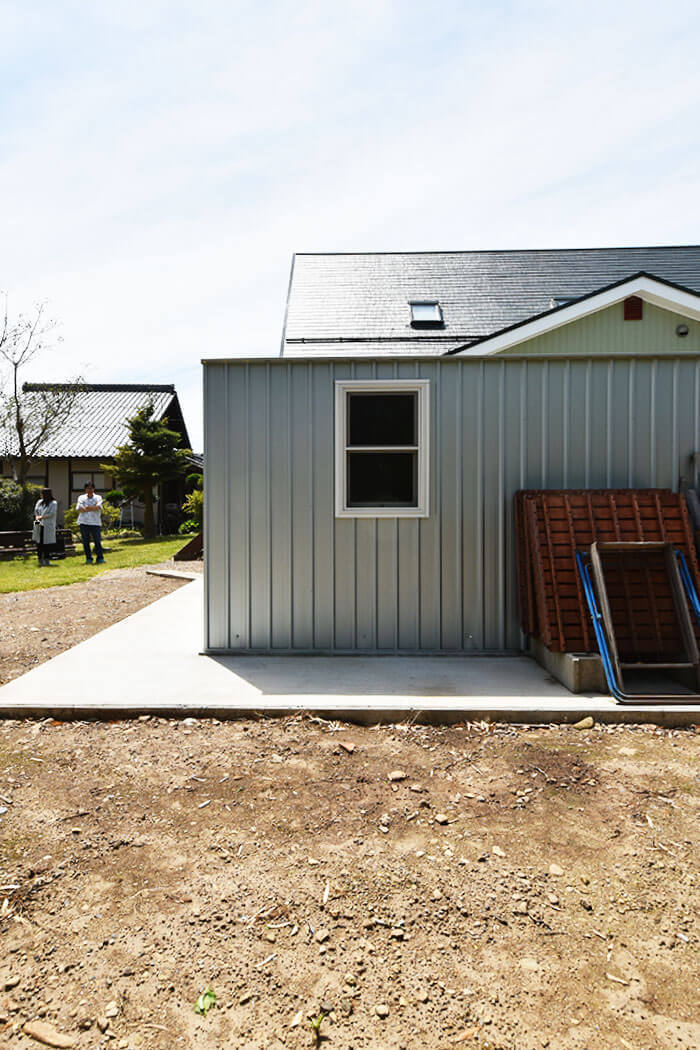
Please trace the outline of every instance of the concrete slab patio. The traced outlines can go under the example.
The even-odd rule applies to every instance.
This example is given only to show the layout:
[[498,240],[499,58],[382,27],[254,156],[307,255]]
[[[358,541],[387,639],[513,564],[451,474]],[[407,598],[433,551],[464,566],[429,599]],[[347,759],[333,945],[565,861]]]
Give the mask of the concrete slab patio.
[[161,714],[224,717],[309,711],[328,717],[368,723],[417,719],[436,722],[479,720],[527,722],[571,722],[588,715],[605,722],[653,722],[669,725],[692,724],[700,720],[700,706],[622,706],[601,695],[572,695],[528,657],[450,656],[207,656],[199,654],[202,634],[202,583],[199,578],[0,688],[0,717],[86,718],[157,713]]

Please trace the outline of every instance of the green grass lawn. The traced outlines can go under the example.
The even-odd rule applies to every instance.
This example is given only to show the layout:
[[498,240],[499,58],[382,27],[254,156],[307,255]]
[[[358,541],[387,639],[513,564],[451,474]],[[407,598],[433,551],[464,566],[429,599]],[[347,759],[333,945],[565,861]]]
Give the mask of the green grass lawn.
[[105,555],[105,564],[86,564],[79,544],[75,555],[70,554],[63,560],[52,560],[49,567],[39,568],[36,555],[0,562],[0,594],[69,584],[86,580],[109,569],[138,567],[142,565],[159,563],[170,558],[188,541],[189,537],[177,536],[159,537],[153,540],[145,540],[141,538],[127,538],[121,539],[102,536]]

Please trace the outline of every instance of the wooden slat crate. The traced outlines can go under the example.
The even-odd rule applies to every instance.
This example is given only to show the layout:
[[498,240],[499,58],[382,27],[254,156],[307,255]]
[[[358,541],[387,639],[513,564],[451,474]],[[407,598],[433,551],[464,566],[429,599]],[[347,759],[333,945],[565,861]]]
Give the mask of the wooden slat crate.
[[[587,550],[593,542],[669,542],[684,552],[697,586],[700,590],[700,573],[686,504],[683,496],[666,489],[611,490],[521,490],[515,497],[519,599],[522,631],[538,637],[553,651],[586,652],[595,650],[593,632],[575,559],[576,550]],[[616,564],[610,566],[610,588],[621,632],[621,643],[626,654],[669,653],[677,640],[667,575],[663,565],[652,560],[641,568]]]

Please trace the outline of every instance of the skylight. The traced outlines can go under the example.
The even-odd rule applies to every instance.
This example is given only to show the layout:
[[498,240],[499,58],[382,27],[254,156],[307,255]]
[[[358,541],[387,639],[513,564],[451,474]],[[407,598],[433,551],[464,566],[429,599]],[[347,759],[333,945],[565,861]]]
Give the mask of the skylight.
[[439,302],[432,300],[410,301],[411,319],[411,325],[414,327],[443,327],[444,323],[443,319],[442,310]]

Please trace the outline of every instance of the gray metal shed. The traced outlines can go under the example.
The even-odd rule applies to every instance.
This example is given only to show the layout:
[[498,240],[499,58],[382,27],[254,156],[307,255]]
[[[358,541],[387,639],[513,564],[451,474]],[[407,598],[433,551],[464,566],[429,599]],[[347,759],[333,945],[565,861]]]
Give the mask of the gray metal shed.
[[[484,358],[471,357],[212,360],[204,363],[205,451],[205,648],[207,652],[326,652],[330,653],[505,652],[523,648],[518,621],[512,496],[520,488],[681,486],[693,480],[695,452],[700,448],[700,353],[692,352],[636,355],[580,353],[562,358],[534,353]],[[424,381],[427,394],[427,514],[408,517],[343,516],[338,513],[336,485],[336,384],[357,381]]]

